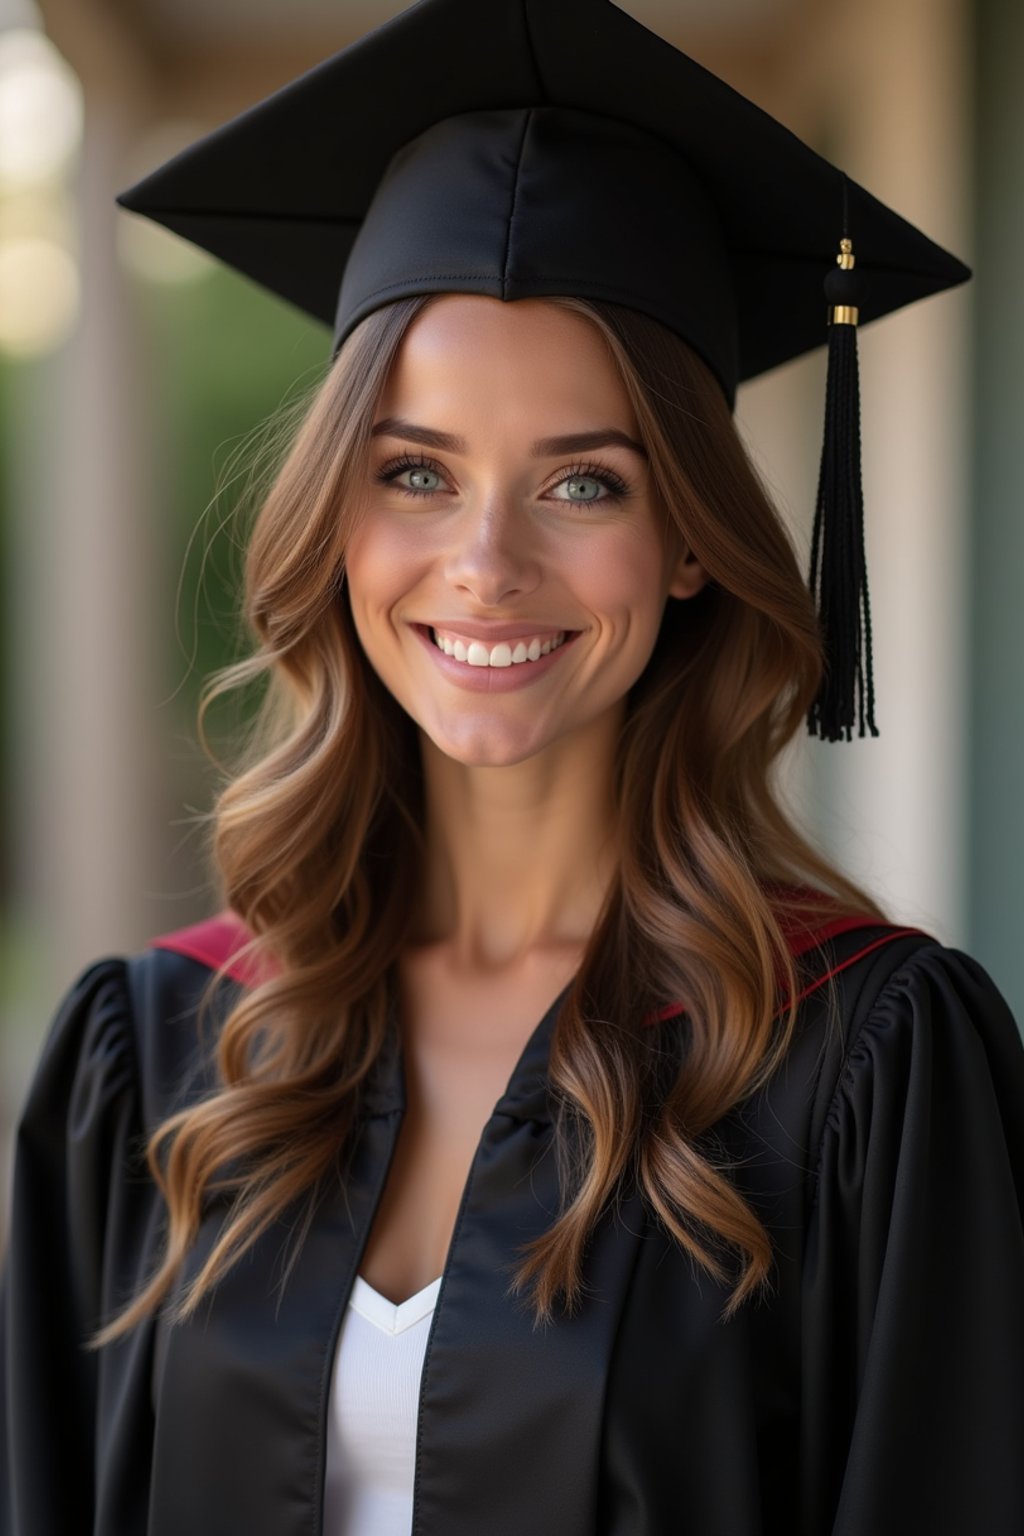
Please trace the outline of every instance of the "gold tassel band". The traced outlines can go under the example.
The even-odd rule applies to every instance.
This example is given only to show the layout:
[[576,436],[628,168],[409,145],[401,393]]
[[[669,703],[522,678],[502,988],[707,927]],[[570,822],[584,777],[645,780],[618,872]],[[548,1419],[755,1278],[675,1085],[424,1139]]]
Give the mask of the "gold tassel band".
[[[843,324],[857,326],[859,318],[859,308],[853,305],[834,305],[829,309],[828,324]],[[843,237],[840,242],[840,252],[836,259],[837,266],[843,271],[853,271],[856,259],[853,252],[851,239]]]

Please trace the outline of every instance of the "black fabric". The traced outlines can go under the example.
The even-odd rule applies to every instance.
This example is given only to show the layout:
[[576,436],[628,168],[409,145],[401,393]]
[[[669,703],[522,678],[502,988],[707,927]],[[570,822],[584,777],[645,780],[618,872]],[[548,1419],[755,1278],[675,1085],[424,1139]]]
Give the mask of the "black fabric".
[[855,723],[860,737],[879,734],[875,723],[870,607],[865,551],[860,429],[859,366],[855,323],[831,323],[830,328],[824,436],[812,536],[809,588],[817,603],[828,663],[807,717],[810,732],[830,741],[850,740]]
[[487,293],[505,299],[560,293],[609,299],[654,316],[689,341],[713,368],[731,404],[737,383],[826,342],[823,281],[847,233],[871,285],[860,308],[862,323],[967,279],[970,270],[728,85],[607,0],[421,0],[189,147],[118,196],[119,203],[172,229],[334,328],[334,348],[375,307],[405,295],[452,291]]
[[[587,1261],[588,1298],[579,1316],[541,1331],[503,1294],[516,1247],[549,1222],[557,1200],[545,1066],[559,998],[536,1027],[482,1135],[467,1182],[429,1335],[421,1394],[414,1536],[666,1536],[907,1536],[1016,1536],[1024,1526],[1024,1047],[1004,1000],[976,960],[918,934],[873,947],[837,976],[840,1028],[828,1028],[827,987],[804,999],[795,1046],[771,1082],[717,1124],[712,1141],[772,1232],[778,1259],[773,1296],[719,1323],[726,1290],[693,1269],[629,1192],[600,1225]],[[391,1157],[405,1101],[398,1049],[382,1060],[344,1193],[323,1202],[286,1287],[279,1287],[290,1226],[282,1221],[226,1279],[194,1324],[173,1329],[154,1321],[95,1357],[80,1343],[154,1264],[162,1206],[140,1158],[141,1137],[171,1109],[209,1088],[194,1012],[209,970],[177,954],[156,950],[93,965],[68,993],[46,1043],[17,1133],[12,1236],[3,1279],[2,1536],[301,1536],[321,1533],[325,1419],[334,1343]],[[820,956],[825,969],[861,952],[887,931],[870,929],[833,939]],[[211,1210],[189,1269],[208,1251],[222,1213]]]

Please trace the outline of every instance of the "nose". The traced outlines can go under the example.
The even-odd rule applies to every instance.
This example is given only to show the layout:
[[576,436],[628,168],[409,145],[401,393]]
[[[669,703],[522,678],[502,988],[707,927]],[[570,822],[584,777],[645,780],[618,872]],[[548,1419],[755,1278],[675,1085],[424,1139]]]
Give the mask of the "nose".
[[541,566],[536,545],[536,533],[529,525],[529,520],[511,498],[494,495],[475,506],[467,506],[462,516],[454,520],[452,542],[446,561],[446,578],[452,587],[470,595],[483,606],[495,606],[534,590],[540,581]]

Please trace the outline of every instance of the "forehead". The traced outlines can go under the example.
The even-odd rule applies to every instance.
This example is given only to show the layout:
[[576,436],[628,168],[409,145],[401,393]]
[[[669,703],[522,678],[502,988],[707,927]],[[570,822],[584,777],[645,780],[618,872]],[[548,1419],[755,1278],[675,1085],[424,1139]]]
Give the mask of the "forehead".
[[585,317],[542,299],[506,301],[483,295],[445,294],[430,302],[409,327],[395,359],[381,403],[383,412],[406,415],[414,408],[484,415],[499,409],[504,417],[549,421],[552,430],[571,430],[576,426],[615,425],[636,434],[636,422],[619,370],[599,329]]

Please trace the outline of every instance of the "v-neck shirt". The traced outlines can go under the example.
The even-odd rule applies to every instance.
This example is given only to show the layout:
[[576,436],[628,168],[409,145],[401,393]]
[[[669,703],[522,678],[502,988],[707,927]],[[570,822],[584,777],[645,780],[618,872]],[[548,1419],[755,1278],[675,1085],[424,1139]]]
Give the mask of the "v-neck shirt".
[[419,1390],[429,1326],[443,1277],[439,1277],[398,1305],[356,1275],[338,1341],[333,1370],[329,1412],[325,1498],[324,1536],[408,1536],[411,1529]]

